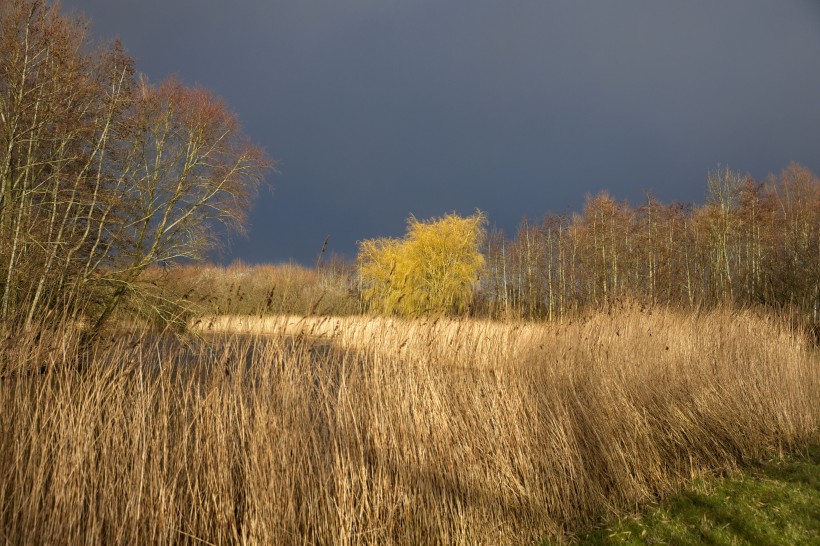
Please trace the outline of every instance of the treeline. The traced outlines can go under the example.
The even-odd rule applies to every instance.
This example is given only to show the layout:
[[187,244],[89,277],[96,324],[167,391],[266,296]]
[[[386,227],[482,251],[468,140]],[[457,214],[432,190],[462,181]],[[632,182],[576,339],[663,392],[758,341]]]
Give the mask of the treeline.
[[788,307],[815,321],[820,320],[820,179],[802,166],[792,165],[763,183],[723,167],[707,174],[708,193],[705,205],[663,204],[650,195],[639,206],[617,201],[605,193],[589,197],[580,215],[548,215],[539,223],[523,220],[513,240],[498,231],[488,235],[485,250],[487,268],[476,296],[476,314],[553,319],[580,309],[598,307],[625,297],[646,304],[692,307],[707,307],[723,303]]
[[723,167],[707,174],[707,195],[704,205],[664,204],[649,194],[643,203],[632,205],[603,193],[589,197],[581,212],[569,215],[548,214],[541,222],[523,220],[513,238],[498,230],[486,233],[483,212],[467,218],[452,215],[421,221],[411,217],[405,238],[362,241],[356,263],[338,257],[318,262],[315,269],[290,265],[268,266],[192,267],[165,273],[175,295],[198,294],[195,313],[335,314],[462,315],[495,318],[557,319],[624,301],[681,308],[709,308],[723,304],[737,307],[764,306],[788,311],[816,323],[820,320],[820,179],[804,167],[793,165],[762,182]]

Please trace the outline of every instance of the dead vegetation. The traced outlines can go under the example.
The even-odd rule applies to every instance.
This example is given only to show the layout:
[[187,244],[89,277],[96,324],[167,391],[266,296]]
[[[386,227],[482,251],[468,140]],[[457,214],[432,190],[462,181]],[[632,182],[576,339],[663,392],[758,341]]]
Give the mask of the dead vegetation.
[[[613,314],[599,313],[562,324],[503,323],[435,320],[307,319],[291,322],[286,336],[236,331],[185,343],[140,334],[103,338],[80,354],[70,331],[5,340],[1,350],[5,378],[0,384],[0,534],[6,544],[76,543],[275,544],[478,544],[533,543],[548,537],[567,538],[584,523],[628,509],[648,497],[665,494],[696,475],[723,471],[743,461],[782,452],[817,436],[820,383],[815,350],[780,321],[751,313],[717,310],[699,314],[627,307]],[[34,365],[47,368],[45,375],[20,374]],[[76,373],[76,359],[86,362],[84,373]]]

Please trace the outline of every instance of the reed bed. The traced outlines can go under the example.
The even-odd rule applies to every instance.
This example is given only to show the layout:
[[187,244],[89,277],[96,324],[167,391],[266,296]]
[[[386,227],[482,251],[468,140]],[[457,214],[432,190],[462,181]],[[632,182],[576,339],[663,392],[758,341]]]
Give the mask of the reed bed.
[[528,544],[551,538],[562,542],[591,521],[632,510],[639,502],[669,493],[694,476],[725,471],[741,463],[817,440],[820,393],[817,354],[804,338],[776,319],[747,312],[716,310],[699,314],[629,308],[613,313],[598,313],[563,324],[499,323],[481,321],[295,318],[248,322],[226,317],[205,320],[195,327],[208,334],[186,342],[144,333],[112,336],[80,351],[70,329],[6,341],[2,348],[4,377],[0,386],[0,540],[5,544]]

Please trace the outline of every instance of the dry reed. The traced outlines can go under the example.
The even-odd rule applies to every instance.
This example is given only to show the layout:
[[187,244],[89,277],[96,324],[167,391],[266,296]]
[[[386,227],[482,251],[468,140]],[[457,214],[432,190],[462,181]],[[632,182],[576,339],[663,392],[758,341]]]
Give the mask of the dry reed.
[[[284,319],[251,325],[225,319],[213,320],[212,329],[235,330],[185,344],[149,335],[110,338],[80,355],[66,332],[8,341],[2,349],[5,377],[0,385],[0,538],[4,544],[90,543],[246,544],[529,544],[550,537],[561,540],[594,519],[628,510],[643,500],[669,492],[693,476],[725,470],[743,461],[786,450],[817,438],[819,385],[816,351],[779,321],[749,313],[720,310],[699,314],[630,308],[611,315],[600,313],[562,325],[437,320],[411,322],[377,319]],[[46,374],[23,373],[42,365]],[[78,358],[86,363],[82,373],[75,372]]]

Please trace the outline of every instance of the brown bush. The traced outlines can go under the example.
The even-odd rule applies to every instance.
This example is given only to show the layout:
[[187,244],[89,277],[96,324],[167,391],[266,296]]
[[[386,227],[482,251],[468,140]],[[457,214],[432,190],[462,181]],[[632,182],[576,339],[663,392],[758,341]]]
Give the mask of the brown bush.
[[[178,310],[181,302],[186,312],[179,316],[186,320],[192,316],[229,314],[234,315],[278,315],[283,314],[344,316],[361,312],[361,305],[356,288],[353,266],[338,259],[318,268],[309,268],[295,264],[272,264],[250,265],[237,261],[228,266],[195,264],[167,269],[154,268],[142,275],[142,281],[154,284],[160,289],[163,298],[173,302]],[[158,315],[153,309],[151,315]]]

